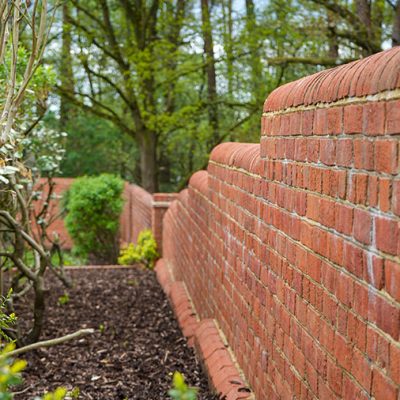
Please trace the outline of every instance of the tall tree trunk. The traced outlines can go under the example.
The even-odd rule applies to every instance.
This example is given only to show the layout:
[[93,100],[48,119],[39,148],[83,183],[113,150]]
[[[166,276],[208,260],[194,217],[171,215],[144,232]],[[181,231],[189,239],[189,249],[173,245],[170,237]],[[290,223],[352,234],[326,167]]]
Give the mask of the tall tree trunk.
[[148,130],[139,133],[138,136],[140,155],[141,186],[146,190],[151,193],[158,192],[157,165],[157,159],[156,155],[157,143],[157,137],[156,133]]
[[259,85],[262,80],[262,66],[259,53],[259,45],[257,31],[257,26],[254,1],[252,0],[246,0],[246,19],[247,37],[251,60],[251,78],[252,84],[253,98],[257,101],[263,99],[265,93],[262,91],[263,85]]
[[338,39],[336,33],[336,23],[335,16],[331,11],[327,10],[328,35],[328,43],[329,47],[328,52],[328,57],[334,59],[338,59],[339,57],[339,48]]
[[224,37],[224,47],[226,54],[227,58],[226,63],[227,69],[228,91],[229,97],[233,97],[233,30],[232,7],[232,0],[227,0],[223,2]]
[[400,0],[398,0],[395,7],[395,13],[393,22],[392,41],[392,46],[399,46],[400,44]]
[[[71,48],[72,42],[70,20],[70,11],[68,2],[64,2],[62,9],[62,42],[61,55],[60,76],[62,91],[72,93],[74,92],[74,78],[72,64]],[[71,112],[73,107],[69,100],[63,96],[61,96],[60,113],[60,125],[62,130],[71,118]]]
[[372,39],[374,43],[374,46],[381,47],[382,43],[382,38],[384,21],[385,5],[386,0],[377,0],[372,3],[371,8],[372,17],[371,15],[372,23]]
[[204,52],[206,61],[206,65],[205,69],[207,77],[208,112],[209,120],[212,130],[212,138],[209,139],[210,147],[213,147],[215,143],[218,143],[219,135],[218,107],[216,102],[217,98],[216,80],[215,61],[213,47],[213,38],[210,18],[209,1],[207,0],[201,0],[202,22],[203,39],[204,43]]
[[[362,29],[364,29],[369,43],[373,40],[372,28],[371,9],[371,5],[369,0],[355,0],[356,14],[360,20]],[[362,53],[365,57],[372,53],[371,49],[363,49]]]

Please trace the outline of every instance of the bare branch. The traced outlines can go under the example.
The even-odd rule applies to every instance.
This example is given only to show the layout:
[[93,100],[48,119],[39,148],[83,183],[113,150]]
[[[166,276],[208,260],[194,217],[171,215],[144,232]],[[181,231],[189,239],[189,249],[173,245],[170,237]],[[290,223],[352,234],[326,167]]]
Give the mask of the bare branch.
[[89,334],[94,334],[95,330],[91,328],[87,329],[82,329],[70,334],[57,338],[38,342],[19,348],[1,355],[0,354],[0,358],[10,357],[14,357],[23,353],[45,347],[51,347]]

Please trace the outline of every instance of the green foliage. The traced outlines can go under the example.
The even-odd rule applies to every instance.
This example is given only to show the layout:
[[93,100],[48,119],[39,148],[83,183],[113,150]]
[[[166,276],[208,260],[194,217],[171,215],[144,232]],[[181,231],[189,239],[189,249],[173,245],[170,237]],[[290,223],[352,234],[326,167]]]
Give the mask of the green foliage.
[[15,344],[11,343],[6,346],[0,353],[0,400],[11,400],[14,396],[9,392],[10,387],[22,383],[21,372],[27,365],[26,361],[22,360],[18,360],[14,361],[7,357],[7,353],[15,349]]
[[42,399],[36,399],[39,400],[63,400],[67,394],[67,390],[65,388],[59,387],[61,388],[57,388],[54,392],[48,393],[45,394]]
[[106,328],[104,324],[100,324],[98,328],[100,333],[103,334],[105,332]]
[[64,293],[63,295],[58,298],[58,304],[61,306],[68,304],[70,300],[70,298],[68,293]]
[[69,191],[65,206],[67,213],[65,220],[66,227],[74,242],[75,249],[78,254],[82,256],[89,257],[89,261],[95,263],[115,263],[118,256],[118,241],[119,217],[121,213],[123,205],[122,195],[124,183],[121,179],[115,176],[107,174],[104,174],[97,177],[83,177],[75,180]]
[[[137,180],[135,168],[138,157],[138,152],[134,141],[126,135],[124,135],[108,121],[76,110],[76,115],[64,126],[59,127],[69,133],[66,140],[66,153],[61,165],[62,176],[69,177],[75,177],[84,175],[95,176],[104,173],[110,173],[119,175],[125,180],[133,181]],[[48,124],[56,126],[57,122],[54,116],[49,116],[48,120]]]
[[148,268],[152,269],[156,260],[159,256],[157,250],[157,244],[151,230],[146,229],[140,232],[138,236],[137,244],[130,243],[127,248],[121,249],[120,257],[118,259],[118,263],[121,265],[131,265],[141,263],[145,265]]
[[11,342],[13,340],[7,335],[6,330],[9,329],[16,321],[16,317],[14,313],[8,314],[7,315],[6,305],[9,300],[12,293],[12,289],[10,289],[6,297],[2,296],[0,298],[0,334],[1,338],[7,342]]
[[[10,391],[11,387],[22,383],[21,373],[26,367],[28,363],[24,360],[12,360],[7,354],[15,349],[15,343],[7,344],[0,353],[0,400],[13,400],[13,393]],[[63,400],[67,393],[67,389],[60,387],[53,392],[46,393],[43,397],[35,397],[35,400]]]
[[[63,266],[74,266],[85,265],[87,264],[86,259],[78,254],[76,254],[72,251],[63,251],[62,255],[63,257]],[[23,261],[24,261],[26,265],[34,267],[34,253],[32,249],[27,249],[24,255]],[[57,254],[53,253],[51,259],[52,265],[55,267],[60,267],[60,260]],[[12,262],[6,261],[6,262],[3,268],[7,268],[13,266]]]
[[198,389],[193,387],[189,387],[185,382],[184,377],[181,373],[176,371],[173,376],[173,387],[168,392],[169,396],[174,400],[197,400],[197,395]]
[[68,392],[68,396],[69,396],[73,399],[78,399],[80,395],[80,391],[79,387],[74,387],[72,391]]

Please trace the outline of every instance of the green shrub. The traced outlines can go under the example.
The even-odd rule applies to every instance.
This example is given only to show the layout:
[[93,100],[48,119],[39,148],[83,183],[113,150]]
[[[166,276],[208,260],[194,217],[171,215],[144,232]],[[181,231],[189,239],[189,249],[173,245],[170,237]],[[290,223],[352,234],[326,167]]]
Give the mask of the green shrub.
[[96,264],[115,264],[118,256],[118,240],[119,220],[123,205],[122,192],[123,194],[124,182],[114,175],[104,174],[97,177],[84,177],[76,179],[69,190],[64,203],[67,214],[65,221],[68,232],[73,240],[76,252],[83,257],[88,257],[89,262]]
[[155,262],[159,256],[157,250],[157,244],[153,235],[151,231],[147,229],[140,232],[138,236],[137,245],[129,244],[127,248],[121,250],[120,256],[118,259],[118,263],[121,265],[131,265],[140,263],[144,264],[148,268],[153,268]]

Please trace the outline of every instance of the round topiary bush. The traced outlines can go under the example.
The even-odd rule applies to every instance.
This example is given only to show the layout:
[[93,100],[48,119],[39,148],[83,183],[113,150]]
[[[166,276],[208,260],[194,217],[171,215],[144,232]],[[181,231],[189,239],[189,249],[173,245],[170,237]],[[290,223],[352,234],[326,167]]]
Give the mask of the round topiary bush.
[[66,209],[67,213],[65,220],[66,227],[74,243],[74,249],[80,256],[87,257],[90,264],[116,264],[119,251],[118,239],[119,221],[123,206],[123,200],[122,196],[124,185],[123,180],[118,177],[108,174],[104,174],[96,177],[83,177],[76,179],[67,193],[65,199],[64,205]]

